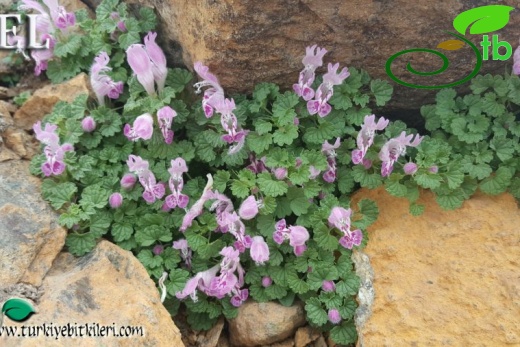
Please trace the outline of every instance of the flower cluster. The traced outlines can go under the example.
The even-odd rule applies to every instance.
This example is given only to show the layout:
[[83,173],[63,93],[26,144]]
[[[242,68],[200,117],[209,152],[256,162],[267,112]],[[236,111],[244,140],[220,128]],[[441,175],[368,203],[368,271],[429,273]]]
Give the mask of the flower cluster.
[[329,63],[327,73],[323,75],[323,80],[315,92],[311,86],[315,78],[315,70],[323,64],[323,57],[327,51],[314,45],[306,48],[306,54],[302,61],[305,67],[300,73],[298,85],[294,83],[293,88],[297,95],[302,97],[307,103],[308,112],[312,115],[317,114],[321,117],[325,117],[331,112],[332,108],[328,103],[333,94],[333,87],[342,83],[350,74],[347,68],[343,68],[338,74],[339,63],[333,64]]
[[126,51],[128,63],[139,81],[149,95],[155,95],[155,88],[154,84],[157,84],[158,91],[161,92],[165,85],[167,74],[166,58],[162,50],[155,41],[158,33],[149,32],[144,39],[144,45],[140,44],[132,44]]
[[293,248],[293,250],[296,256],[300,256],[307,249],[306,242],[309,238],[309,233],[305,227],[299,226],[287,226],[285,219],[280,219],[275,225],[275,231],[273,234],[273,240],[278,244],[282,244],[285,240],[289,239],[289,243]]
[[246,135],[250,132],[239,127],[237,118],[233,112],[236,107],[234,99],[227,99],[224,95],[224,91],[215,75],[209,72],[209,68],[198,61],[194,66],[195,71],[203,80],[195,84],[196,92],[200,93],[203,87],[210,87],[205,90],[202,103],[203,110],[207,118],[212,117],[215,111],[221,115],[221,124],[223,128],[227,133],[220,138],[231,145],[227,154],[233,154],[238,152],[244,146]]
[[46,158],[46,162],[42,164],[41,169],[45,176],[60,175],[65,169],[64,157],[66,151],[73,151],[73,145],[66,143],[62,145],[59,144],[59,137],[56,131],[58,127],[53,124],[47,123],[42,131],[40,120],[38,122],[34,124],[33,129],[38,140],[45,145],[44,150],[43,149]]
[[107,96],[111,99],[117,99],[123,91],[123,82],[114,82],[112,78],[105,73],[113,69],[107,66],[110,60],[106,52],[102,52],[97,56],[95,58],[90,73],[90,77],[91,85],[100,105],[105,105],[104,97]]
[[127,161],[128,168],[132,173],[136,174],[140,182],[144,189],[142,196],[145,201],[149,203],[153,203],[156,199],[160,199],[164,196],[165,192],[165,185],[162,183],[157,183],[156,179],[153,173],[149,169],[149,165],[148,161],[142,159],[140,156],[130,155]]
[[358,149],[354,150],[352,153],[352,162],[355,164],[359,164],[361,163],[366,166],[370,167],[371,163],[365,157],[369,147],[373,144],[376,130],[381,131],[385,129],[389,122],[389,121],[382,117],[381,117],[376,124],[375,119],[375,115],[365,116],[364,122],[358,134],[356,141]]
[[[57,0],[43,0],[44,7],[39,2],[32,0],[21,0],[20,10],[36,10],[40,14],[36,19],[36,28],[37,38],[39,42],[47,42],[46,49],[35,49],[31,50],[31,57],[36,61],[35,71],[35,75],[40,75],[42,71],[47,70],[48,62],[53,56],[53,51],[56,41],[56,31],[59,29],[63,35],[67,35],[69,28],[74,26],[76,21],[74,13],[67,12],[64,7],[59,5]],[[17,36],[16,40],[21,46],[22,40]]]

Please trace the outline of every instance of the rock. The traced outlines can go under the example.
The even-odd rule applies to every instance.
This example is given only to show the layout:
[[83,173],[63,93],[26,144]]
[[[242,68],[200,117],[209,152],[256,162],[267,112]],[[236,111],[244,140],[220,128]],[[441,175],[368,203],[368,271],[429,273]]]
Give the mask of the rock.
[[[251,92],[254,85],[260,82],[274,82],[282,85],[284,89],[289,89],[297,82],[299,72],[303,67],[301,62],[306,46],[317,44],[329,50],[324,62],[340,62],[342,66],[362,68],[368,71],[372,77],[391,81],[385,70],[385,63],[391,56],[400,51],[413,48],[435,48],[439,43],[455,38],[443,31],[455,32],[451,21],[460,13],[477,6],[473,0],[447,1],[432,3],[428,0],[408,1],[357,0],[353,1],[332,0],[202,1],[191,2],[180,0],[127,0],[151,6],[157,10],[161,20],[161,31],[164,35],[171,63],[177,63],[176,56],[180,44],[184,63],[191,68],[196,61],[204,62],[218,78],[227,92]],[[435,71],[442,65],[441,59],[430,54],[413,54],[409,60],[397,59],[393,67],[397,76],[413,83],[421,82],[436,85],[452,82],[469,75],[474,66],[473,53],[467,44],[463,49],[455,51],[441,51],[449,57],[450,67],[446,73],[435,76],[419,77],[406,72],[405,65],[410,60],[413,67],[421,71]],[[421,105],[433,102],[436,91],[409,88],[395,84],[395,97],[389,106],[399,109],[418,109]],[[515,48],[518,41],[517,29],[520,24],[520,16],[513,12],[506,27],[497,32],[502,40],[506,40]],[[490,60],[484,62],[481,73],[504,73],[504,63]],[[470,39],[480,48],[481,35],[471,35]],[[504,0],[500,5],[518,6],[517,0]],[[493,1],[479,1],[477,5],[487,5]],[[461,88],[468,91],[468,83]],[[510,60],[507,70],[513,65]]]
[[320,336],[314,343],[314,347],[327,347],[327,344],[324,337],[322,336]]
[[[54,337],[43,337],[28,339],[0,339],[2,346],[10,347],[47,346],[63,346],[64,342],[78,347],[97,346],[136,346],[183,346],[180,334],[171,317],[160,301],[160,296],[155,284],[150,278],[145,269],[132,254],[107,241],[101,241],[92,252],[80,258],[76,258],[68,253],[61,253],[45,278],[42,287],[44,291],[36,307],[37,311],[26,323],[17,323],[5,320],[4,325],[20,327],[22,324],[39,325],[67,326],[75,327],[84,326],[108,326],[105,337],[62,338],[58,340]],[[112,335],[114,330],[117,334],[129,331],[132,326],[137,334],[127,338],[117,338]],[[119,328],[128,328],[122,332]]]
[[0,236],[0,287],[7,287],[22,282],[36,286],[40,285],[44,276],[50,268],[53,261],[64,245],[66,234],[66,230],[57,224],[57,215],[40,196],[40,183],[39,179],[29,174],[29,162],[21,161],[0,162]]
[[392,197],[381,188],[370,191],[362,189],[353,200],[368,198],[376,202],[380,211],[379,219],[368,229],[370,240],[364,252],[370,257],[375,276],[374,282],[375,298],[371,316],[361,330],[365,346],[442,346],[447,345],[470,346],[493,346],[520,345],[520,280],[518,255],[520,251],[520,216],[516,201],[511,195],[503,194],[496,196],[476,195],[464,203],[460,209],[453,211],[444,211],[436,204],[434,196],[427,191],[422,194],[420,202],[426,206],[424,214],[418,217],[408,214],[409,204],[406,199]]
[[302,305],[298,304],[290,307],[286,307],[274,302],[260,303],[248,301],[239,308],[238,316],[236,318],[229,320],[229,333],[231,345],[245,347],[270,344],[281,341],[294,334],[295,330],[299,327],[305,324],[305,313]]
[[3,141],[2,137],[0,137],[0,163],[3,162],[11,160],[17,160],[21,158],[15,153],[6,147]]
[[219,347],[230,347],[229,341],[227,337],[223,334],[222,334],[219,339],[217,345]]
[[292,337],[281,342],[270,345],[270,347],[293,347],[295,346],[294,339],[293,341]]
[[219,346],[218,344],[224,325],[224,319],[225,318],[221,317],[220,318],[215,325],[210,330],[205,333],[198,336],[198,346],[201,347],[215,347]]
[[9,106],[10,104],[4,101],[0,100],[0,134],[4,132],[7,128],[13,125],[13,121],[10,110]]
[[312,342],[318,339],[321,335],[317,330],[313,329],[309,326],[304,326],[306,327],[302,327],[297,330],[295,335],[294,342],[295,347],[305,347]]
[[36,91],[29,98],[16,112],[14,116],[15,125],[26,130],[30,130],[35,122],[42,119],[46,114],[51,113],[53,106],[59,101],[72,102],[78,96],[82,94],[87,94],[92,95],[89,78],[86,74],[83,73],[68,81],[57,85],[48,85]]

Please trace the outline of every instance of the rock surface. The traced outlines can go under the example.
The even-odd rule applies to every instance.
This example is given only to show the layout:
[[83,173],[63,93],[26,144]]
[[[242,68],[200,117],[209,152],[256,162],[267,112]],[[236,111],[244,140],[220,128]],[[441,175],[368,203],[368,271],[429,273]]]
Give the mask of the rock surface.
[[[219,79],[227,92],[251,92],[254,85],[260,82],[275,82],[287,89],[297,82],[299,72],[303,67],[301,62],[306,46],[317,44],[329,50],[325,62],[340,62],[342,66],[351,66],[367,70],[371,76],[391,81],[385,70],[385,63],[394,54],[405,49],[418,48],[435,49],[439,43],[455,38],[444,31],[455,31],[451,22],[460,13],[473,7],[497,3],[489,0],[475,1],[469,0],[432,2],[427,0],[407,1],[355,0],[351,1],[325,0],[208,1],[158,0],[126,0],[156,8],[162,21],[163,47],[169,50],[170,64],[178,64],[177,57],[180,45],[184,62],[189,68],[197,61],[203,61]],[[475,59],[472,51],[467,44],[463,49],[452,51],[441,51],[449,57],[450,67],[446,72],[437,76],[419,77],[406,72],[405,67],[409,60],[418,71],[433,71],[440,68],[442,61],[432,54],[412,54],[410,60],[398,58],[393,67],[397,76],[409,82],[437,85],[459,80],[468,75],[473,70]],[[423,104],[432,102],[436,91],[410,88],[395,84],[395,98],[389,106],[400,109],[416,109]],[[520,24],[520,16],[517,9],[511,15],[508,25],[495,33],[500,35],[500,40],[507,40],[515,49],[518,44],[518,28]],[[503,74],[505,63],[491,60],[484,62],[481,73],[495,72]],[[481,49],[482,35],[471,35],[466,36]],[[503,0],[500,5],[518,6],[517,0]],[[512,67],[512,59],[507,69]],[[467,89],[466,83],[461,89]]]
[[6,287],[21,282],[39,286],[43,278],[51,266],[53,261],[64,245],[66,234],[66,230],[57,224],[57,215],[40,196],[40,180],[29,174],[29,163],[24,161],[9,161],[0,164],[0,236],[0,287]]
[[72,102],[78,96],[82,94],[87,94],[92,95],[89,78],[86,74],[82,73],[74,78],[61,84],[53,85],[49,85],[37,90],[16,112],[14,116],[14,121],[16,126],[26,130],[30,130],[35,122],[42,119],[45,115],[51,112],[55,104],[59,101],[63,101]]
[[464,203],[463,208],[453,211],[442,211],[431,194],[425,193],[421,198],[426,207],[424,215],[417,217],[408,214],[408,200],[392,197],[381,188],[373,191],[362,190],[355,198],[373,198],[380,210],[379,218],[369,229],[370,241],[365,251],[370,256],[375,275],[374,283],[375,297],[372,316],[367,321],[362,331],[365,346],[493,346],[520,345],[520,274],[519,270],[520,238],[520,214],[515,200],[511,195],[487,196],[478,194]]
[[[137,347],[148,346],[184,346],[178,329],[174,324],[169,314],[160,301],[159,293],[143,266],[139,262],[130,252],[121,249],[108,241],[101,241],[92,252],[80,258],[76,258],[68,253],[61,253],[45,278],[42,286],[44,293],[36,304],[37,313],[32,315],[26,323],[16,323],[6,319],[3,325],[19,327],[23,324],[38,325],[68,326],[75,327],[90,325],[108,326],[105,336],[74,338],[60,337],[57,341],[56,337],[20,338],[0,338],[0,345],[8,347],[46,346],[50,347],[68,345],[81,347],[94,346],[133,346]],[[143,329],[135,330],[136,334],[129,337],[113,337],[112,327],[118,335],[130,332],[129,326]]]
[[241,306],[237,317],[229,321],[229,329],[230,341],[232,345],[245,347],[270,344],[281,341],[294,334],[297,328],[305,324],[305,313],[302,305],[295,305],[290,307],[286,307],[274,302],[258,303],[252,301],[248,301]]

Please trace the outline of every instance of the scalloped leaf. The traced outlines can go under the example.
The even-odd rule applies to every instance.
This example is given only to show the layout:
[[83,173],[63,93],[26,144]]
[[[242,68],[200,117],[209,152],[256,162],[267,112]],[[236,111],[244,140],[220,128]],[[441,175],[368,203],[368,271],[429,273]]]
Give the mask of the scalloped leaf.
[[466,30],[470,27],[469,34],[486,34],[500,29],[506,26],[510,18],[510,13],[514,8],[514,7],[502,5],[489,5],[485,6],[477,7],[463,12],[456,17],[453,22],[453,25],[456,30],[463,35],[466,35]]

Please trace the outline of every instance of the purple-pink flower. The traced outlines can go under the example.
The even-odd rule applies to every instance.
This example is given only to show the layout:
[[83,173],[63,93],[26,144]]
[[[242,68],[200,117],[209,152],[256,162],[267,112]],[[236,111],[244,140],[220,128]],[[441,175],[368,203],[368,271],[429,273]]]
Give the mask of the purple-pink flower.
[[191,207],[186,214],[183,219],[182,224],[179,230],[183,232],[189,227],[190,227],[192,223],[195,218],[202,214],[203,208],[205,202],[212,198],[213,194],[212,190],[213,180],[211,174],[207,174],[208,181],[205,187],[201,196]]
[[328,318],[331,323],[336,324],[340,323],[341,321],[341,316],[338,310],[336,309],[330,309],[328,312]]
[[269,249],[267,244],[262,236],[254,236],[252,239],[252,243],[250,248],[250,252],[251,258],[255,261],[256,265],[262,265],[269,260],[269,256],[270,254]]
[[171,168],[167,171],[170,173],[169,186],[172,193],[166,197],[165,202],[170,209],[176,208],[177,207],[181,208],[185,208],[189,201],[189,197],[186,195],[181,193],[184,183],[183,179],[182,174],[188,171],[186,163],[184,159],[179,157],[174,160],[171,160]]
[[[380,150],[379,157],[382,163],[381,173],[383,177],[389,176],[393,169],[394,162],[401,156],[405,154],[407,146],[414,147],[418,146],[422,142],[423,137],[416,135],[407,135],[404,130],[399,137],[390,139]],[[412,142],[412,137],[414,139]]]
[[273,234],[273,239],[276,243],[281,244],[288,239],[290,244],[293,248],[294,253],[298,256],[302,255],[306,248],[305,242],[309,239],[309,234],[306,228],[301,226],[287,226],[285,219],[280,219],[275,225],[275,231]]
[[121,206],[123,201],[123,198],[121,194],[117,192],[114,193],[109,196],[109,204],[111,208],[117,208]]
[[41,128],[41,122],[39,121],[32,126],[36,137],[45,146],[43,151],[46,157],[46,162],[42,164],[41,169],[45,176],[60,175],[65,169],[64,157],[66,151],[73,151],[73,145],[66,143],[62,145],[59,144],[59,137],[56,132],[57,126],[53,124],[47,123],[44,129]]
[[180,251],[180,255],[182,259],[187,267],[187,268],[191,268],[191,263],[192,251],[189,247],[186,239],[180,239],[178,240],[173,242],[172,248],[176,249]]
[[165,186],[162,182],[157,183],[154,174],[148,169],[149,165],[147,161],[143,160],[140,156],[130,155],[127,163],[129,170],[137,175],[140,182],[144,189],[144,191],[142,195],[143,199],[149,203],[152,203],[156,201],[156,199],[160,199],[164,196],[165,192]]
[[322,283],[322,287],[321,287],[323,291],[327,292],[331,292],[335,291],[335,285],[334,281],[326,280],[325,279]]
[[106,52],[102,52],[94,58],[94,63],[91,68],[90,75],[90,80],[92,87],[100,105],[104,105],[105,103],[104,97],[107,96],[112,99],[117,99],[123,91],[123,82],[114,82],[106,73],[112,70],[112,68],[108,66],[110,60]]
[[171,129],[172,121],[177,115],[176,111],[169,106],[165,106],[158,110],[157,114],[158,122],[162,134],[166,144],[172,144],[174,133]]
[[137,181],[136,176],[130,173],[128,173],[124,175],[120,181],[120,184],[122,188],[129,189],[133,187]]
[[323,82],[318,88],[315,95],[313,100],[309,100],[307,103],[307,107],[308,111],[311,115],[317,114],[321,117],[325,117],[330,113],[332,109],[328,102],[333,94],[333,85],[340,85],[350,74],[347,68],[343,68],[340,73],[336,73],[339,67],[339,62],[334,65],[330,63],[328,65],[328,71],[323,77]]
[[418,165],[412,162],[409,162],[405,164],[403,168],[405,174],[408,175],[412,175],[416,173],[418,169]]
[[240,217],[241,218],[245,220],[250,220],[252,219],[258,214],[259,210],[259,204],[253,195],[251,195],[243,201],[239,209],[238,213]]
[[206,116],[208,118],[212,117],[217,104],[224,100],[224,91],[215,75],[209,72],[209,68],[200,62],[194,64],[194,68],[197,73],[203,80],[195,84],[194,87],[197,88],[196,93],[200,93],[202,88],[209,87],[205,90],[202,103],[203,109]]
[[96,123],[94,119],[90,116],[88,116],[84,118],[81,123],[82,127],[82,128],[85,132],[89,133],[95,130],[96,128]]
[[136,118],[133,123],[133,127],[128,124],[124,125],[124,135],[131,141],[136,141],[139,139],[148,140],[152,138],[153,132],[153,120],[152,116],[148,113],[146,113]]
[[364,123],[361,128],[358,134],[357,139],[357,145],[358,149],[355,149],[352,153],[352,163],[357,164],[363,163],[363,160],[367,152],[369,147],[373,144],[376,130],[380,131],[385,129],[389,122],[389,121],[382,117],[375,123],[375,115],[367,115],[364,119]]
[[302,61],[304,68],[300,73],[298,83],[293,85],[293,89],[298,96],[303,97],[304,101],[308,101],[313,98],[315,93],[311,86],[314,81],[315,77],[315,72],[316,68],[322,66],[323,62],[323,57],[327,52],[325,48],[320,48],[316,45],[312,45],[314,46],[306,47],[306,54]]
[[363,235],[360,229],[351,231],[351,219],[352,209],[345,209],[341,207],[334,207],[331,212],[328,218],[328,221],[331,226],[333,226],[342,232],[344,236],[340,238],[339,243],[344,247],[348,249],[352,249],[354,245],[359,246],[361,243]]
[[156,83],[158,91],[161,92],[164,87],[167,75],[166,58],[161,48],[156,44],[155,40],[158,34],[150,31],[144,39],[145,44],[134,44],[127,48],[127,60],[138,80],[149,95],[155,95],[155,90],[154,83]]
[[335,150],[340,147],[340,138],[337,138],[333,146],[329,142],[325,141],[322,146],[322,153],[324,153],[327,158],[327,165],[328,165],[327,169],[323,175],[324,180],[329,183],[333,183],[336,179],[336,154]]

